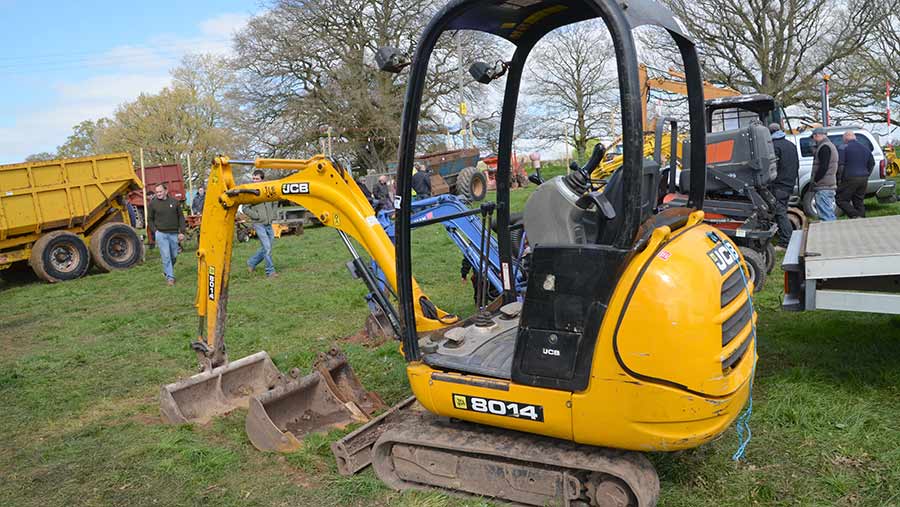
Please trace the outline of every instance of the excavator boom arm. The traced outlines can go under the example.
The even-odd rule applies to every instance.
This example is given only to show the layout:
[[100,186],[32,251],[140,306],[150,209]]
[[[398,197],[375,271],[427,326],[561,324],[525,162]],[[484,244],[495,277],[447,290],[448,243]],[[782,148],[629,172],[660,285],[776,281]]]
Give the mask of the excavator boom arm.
[[[235,219],[239,205],[286,200],[303,206],[316,215],[322,224],[342,231],[360,243],[384,271],[388,282],[396,290],[396,271],[394,246],[376,219],[374,211],[362,192],[348,173],[321,155],[305,160],[257,159],[253,164],[255,168],[297,171],[283,178],[238,186],[234,179],[231,162],[225,157],[217,157],[212,166],[208,183],[198,251],[198,283],[195,303],[200,320],[198,347],[217,364],[225,360],[224,334]],[[437,329],[455,321],[456,318],[430,305],[416,305],[417,328],[423,330]],[[413,280],[413,288],[417,301],[424,302],[428,299]],[[433,309],[427,316],[423,307]]]

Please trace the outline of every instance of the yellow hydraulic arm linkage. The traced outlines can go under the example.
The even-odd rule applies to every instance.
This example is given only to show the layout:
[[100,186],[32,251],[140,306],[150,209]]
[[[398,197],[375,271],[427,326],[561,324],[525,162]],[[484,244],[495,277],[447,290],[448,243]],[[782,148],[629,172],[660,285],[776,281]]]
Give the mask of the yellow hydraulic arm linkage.
[[[194,346],[206,370],[227,362],[224,335],[235,218],[239,205],[287,200],[307,208],[326,226],[335,228],[355,239],[364,247],[385,273],[386,281],[396,290],[395,247],[376,219],[374,210],[349,174],[325,157],[319,155],[307,160],[259,159],[251,162],[231,161],[225,157],[217,157],[212,166],[208,183],[198,251],[198,288],[195,303],[199,317],[199,339]],[[413,280],[416,304],[416,325],[419,330],[433,330],[455,322],[458,318],[434,307]],[[231,166],[239,164],[262,169],[297,171],[281,179],[238,185],[235,181]]]

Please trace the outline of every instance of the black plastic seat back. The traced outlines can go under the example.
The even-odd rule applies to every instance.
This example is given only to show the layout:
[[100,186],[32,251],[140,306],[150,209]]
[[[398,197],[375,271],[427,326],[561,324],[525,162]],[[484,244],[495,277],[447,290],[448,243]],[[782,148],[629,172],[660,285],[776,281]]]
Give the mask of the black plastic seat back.
[[563,246],[537,246],[533,252],[530,266],[527,292],[518,331],[512,368],[512,380],[517,383],[573,391],[583,390],[587,387],[596,339],[608,302],[619,276],[619,271],[628,252],[601,245],[567,245]]

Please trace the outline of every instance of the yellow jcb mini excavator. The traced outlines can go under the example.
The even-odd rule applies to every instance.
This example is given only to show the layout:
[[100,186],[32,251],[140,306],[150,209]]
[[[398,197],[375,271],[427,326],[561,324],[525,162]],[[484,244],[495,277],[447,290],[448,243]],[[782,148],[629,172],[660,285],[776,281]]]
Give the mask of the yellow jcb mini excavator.
[[[648,506],[657,503],[659,479],[643,452],[680,450],[698,446],[721,434],[738,416],[749,396],[756,359],[754,313],[744,263],[732,241],[703,221],[706,156],[704,149],[691,149],[690,197],[686,207],[656,212],[659,164],[642,156],[643,134],[637,59],[632,29],[648,24],[671,34],[684,62],[692,146],[705,146],[703,85],[695,46],[665,7],[651,0],[452,0],[429,22],[410,60],[394,49],[382,48],[375,57],[382,70],[393,72],[409,67],[398,160],[400,208],[397,214],[396,247],[402,347],[412,392],[426,411],[415,411],[382,429],[370,455],[377,476],[394,489],[440,489],[530,505]],[[516,46],[511,61],[493,65],[477,62],[469,70],[477,82],[488,83],[506,74],[499,140],[496,216],[504,287],[501,307],[442,329],[428,330],[417,324],[410,241],[410,175],[429,60],[442,33],[468,29],[493,34]],[[623,163],[601,190],[591,186],[591,167],[543,182],[525,204],[524,229],[532,250],[525,301],[517,302],[510,283],[511,253],[508,180],[516,108],[524,63],[535,44],[557,27],[599,17],[610,32],[615,51],[623,132]]]
[[[239,205],[286,200],[303,206],[315,214],[324,225],[337,229],[354,259],[354,270],[366,282],[389,321],[399,333],[399,322],[395,309],[377,288],[375,281],[348,238],[354,237],[382,268],[390,285],[396,290],[394,246],[374,216],[374,211],[349,173],[322,155],[306,160],[259,159],[255,161],[230,161],[225,157],[216,158],[210,172],[198,251],[198,283],[195,304],[199,317],[199,339],[191,344],[201,363],[202,373],[162,387],[160,399],[163,419],[170,423],[202,422],[250,403],[251,415],[246,422],[254,444],[261,448],[286,450],[298,446],[297,437],[324,421],[336,424],[364,420],[382,405],[375,394],[364,391],[343,356],[336,349],[320,356],[310,377],[286,378],[263,351],[228,363],[224,338],[235,219]],[[457,318],[435,307],[413,281],[416,303],[415,318],[420,328],[432,330],[457,322]],[[282,179],[239,185],[235,182],[232,167],[241,164],[263,169],[295,171]],[[304,412],[306,407],[317,414],[314,421]],[[294,430],[294,434],[282,435],[285,428]]]

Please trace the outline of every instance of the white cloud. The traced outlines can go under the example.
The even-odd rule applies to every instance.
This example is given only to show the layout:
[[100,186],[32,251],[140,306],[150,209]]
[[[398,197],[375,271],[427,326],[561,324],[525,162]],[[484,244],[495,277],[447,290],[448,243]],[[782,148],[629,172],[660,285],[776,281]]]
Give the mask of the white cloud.
[[52,88],[53,95],[42,102],[45,107],[37,110],[18,110],[10,123],[8,117],[0,131],[0,164],[18,162],[30,154],[45,151],[54,151],[71,133],[71,128],[82,121],[111,115],[119,104],[135,99],[140,93],[155,93],[171,83],[170,70],[178,65],[184,55],[207,53],[226,55],[230,50],[232,35],[245,26],[251,16],[243,14],[224,13],[198,23],[196,34],[159,34],[150,38],[146,44],[117,46],[100,55],[88,57],[74,64],[65,64],[69,68],[76,66],[93,74],[81,80],[74,81],[69,78],[61,78]]

